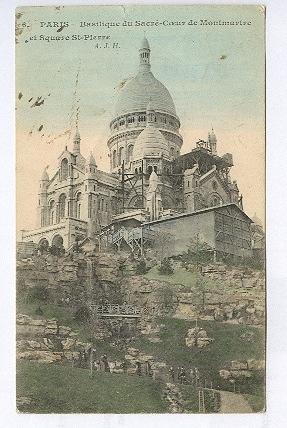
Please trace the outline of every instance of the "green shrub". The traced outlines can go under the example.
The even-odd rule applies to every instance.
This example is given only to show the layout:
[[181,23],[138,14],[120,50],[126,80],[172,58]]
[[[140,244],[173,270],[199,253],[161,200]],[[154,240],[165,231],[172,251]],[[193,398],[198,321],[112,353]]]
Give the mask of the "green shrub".
[[89,308],[85,306],[82,306],[78,308],[75,313],[74,318],[77,321],[83,322],[89,320],[91,316]]
[[138,275],[142,275],[148,272],[149,268],[147,267],[146,262],[144,259],[141,259],[136,266],[136,272]]
[[27,300],[32,303],[35,302],[39,301],[44,302],[48,301],[49,297],[49,293],[48,289],[44,286],[42,285],[38,285],[40,286],[36,286],[30,289],[28,293]]
[[159,273],[163,275],[169,275],[173,274],[174,271],[172,266],[171,261],[169,258],[164,258],[161,262],[159,267],[158,268]]

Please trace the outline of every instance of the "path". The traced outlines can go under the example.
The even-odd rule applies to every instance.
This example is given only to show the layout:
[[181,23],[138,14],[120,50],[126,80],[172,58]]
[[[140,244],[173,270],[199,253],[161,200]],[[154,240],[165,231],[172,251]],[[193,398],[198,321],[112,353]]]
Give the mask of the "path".
[[224,391],[218,391],[220,394],[221,404],[219,413],[252,413],[253,411],[251,407],[247,401],[241,394],[237,394],[232,392]]

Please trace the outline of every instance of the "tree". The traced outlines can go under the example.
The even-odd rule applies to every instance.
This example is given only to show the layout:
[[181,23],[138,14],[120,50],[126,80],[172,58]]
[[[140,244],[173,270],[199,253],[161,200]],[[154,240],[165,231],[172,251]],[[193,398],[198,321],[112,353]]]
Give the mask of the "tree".
[[174,270],[172,266],[171,261],[169,258],[164,258],[161,262],[159,267],[158,268],[159,273],[163,275],[169,275],[173,274]]
[[142,259],[137,263],[136,268],[136,272],[138,275],[142,275],[146,273],[149,269],[146,264],[146,261],[143,259]]
[[190,239],[190,240],[187,252],[184,257],[185,261],[191,262],[195,263],[195,264],[198,269],[201,264],[205,264],[213,260],[214,250],[214,249],[197,234],[195,238]]
[[165,258],[169,257],[173,255],[173,247],[174,247],[173,243],[174,239],[172,234],[166,231],[162,230],[158,231],[156,231],[155,230],[152,244],[152,248],[154,251],[154,256],[155,256],[157,260],[161,261]]

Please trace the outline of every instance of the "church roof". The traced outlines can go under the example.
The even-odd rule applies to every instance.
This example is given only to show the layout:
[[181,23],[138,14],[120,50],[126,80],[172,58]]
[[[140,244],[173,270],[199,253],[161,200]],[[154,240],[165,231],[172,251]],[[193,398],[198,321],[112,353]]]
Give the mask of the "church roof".
[[169,158],[169,147],[167,142],[162,133],[153,125],[149,124],[139,135],[136,140],[133,150],[133,160],[143,159],[145,157],[153,157],[157,156],[158,157],[162,155],[166,158]]
[[115,115],[118,116],[128,113],[145,111],[146,107],[151,95],[153,100],[153,106],[154,110],[164,112],[176,116],[175,106],[171,96],[167,89],[160,81],[156,79],[151,71],[143,73],[139,72],[136,76],[128,81],[121,89],[115,107]]
[[42,181],[49,181],[49,177],[47,171],[47,167],[45,167],[45,169],[43,171],[41,178]]
[[[154,76],[150,69],[149,58],[143,69],[140,65],[139,71],[136,76],[128,80],[122,87],[119,92],[118,99],[115,106],[115,114],[117,117],[127,113],[140,112],[146,111],[146,107],[152,95],[152,102],[154,110],[164,112],[176,116],[175,106],[172,98],[167,88],[158,80]],[[150,50],[149,43],[145,37],[142,42],[140,52],[143,47]]]
[[90,152],[89,160],[89,164],[91,165],[95,165],[96,167],[96,162],[92,152]]

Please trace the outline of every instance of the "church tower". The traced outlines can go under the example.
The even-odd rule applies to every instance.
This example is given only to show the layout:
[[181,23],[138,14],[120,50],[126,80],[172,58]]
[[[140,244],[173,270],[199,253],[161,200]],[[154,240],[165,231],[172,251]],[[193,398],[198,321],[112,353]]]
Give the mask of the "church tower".
[[211,151],[211,154],[216,155],[217,155],[217,139],[215,134],[214,131],[213,126],[212,129],[210,133],[208,133],[208,144]]
[[48,223],[48,193],[49,177],[47,171],[47,167],[46,167],[43,172],[40,180],[39,181],[38,203],[37,216],[37,226],[38,228],[46,226]]
[[95,232],[96,218],[96,205],[97,175],[97,167],[95,159],[91,151],[88,161],[85,166],[84,188],[83,205],[83,218],[87,221],[88,233],[88,237],[92,237]]
[[76,131],[73,141],[73,154],[76,155],[80,154],[80,144],[81,140],[78,128],[77,127]]

